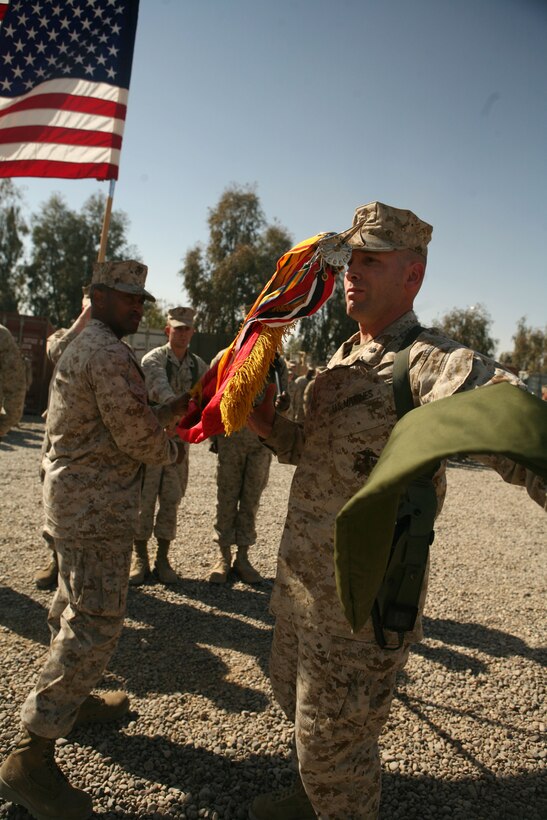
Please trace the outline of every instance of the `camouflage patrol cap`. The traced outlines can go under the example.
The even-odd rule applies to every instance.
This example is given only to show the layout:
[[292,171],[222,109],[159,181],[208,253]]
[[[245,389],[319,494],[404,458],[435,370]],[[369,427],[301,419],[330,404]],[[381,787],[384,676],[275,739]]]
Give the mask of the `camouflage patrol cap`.
[[167,319],[168,323],[171,327],[177,327],[184,326],[192,328],[194,327],[194,323],[195,311],[189,307],[175,307],[169,310]]
[[358,207],[355,211],[352,227],[360,227],[347,241],[354,250],[369,250],[373,252],[385,252],[397,250],[410,249],[423,256],[427,257],[427,247],[432,235],[432,226],[420,219],[411,211],[397,208],[378,202],[374,202]]
[[93,267],[92,285],[101,284],[118,291],[138,295],[143,295],[146,300],[155,302],[155,299],[144,287],[148,270],[147,266],[135,260],[124,261],[96,262]]

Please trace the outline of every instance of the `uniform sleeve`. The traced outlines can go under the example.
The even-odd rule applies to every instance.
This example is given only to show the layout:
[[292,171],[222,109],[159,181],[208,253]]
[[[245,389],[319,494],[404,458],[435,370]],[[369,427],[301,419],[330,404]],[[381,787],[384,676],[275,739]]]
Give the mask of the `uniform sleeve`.
[[146,387],[150,401],[162,405],[177,397],[169,382],[166,369],[166,355],[163,348],[158,348],[151,351],[142,358],[141,367],[145,376]]
[[77,336],[78,332],[71,329],[61,328],[49,336],[46,343],[46,352],[49,359],[54,366],[56,365],[62,354],[68,346]]
[[467,390],[500,382],[507,381],[524,389],[523,383],[515,376],[493,360],[447,339],[436,343],[423,343],[419,341],[412,348],[410,362],[410,375],[412,391],[415,398],[415,404],[424,404]]
[[284,463],[297,465],[300,459],[304,447],[305,439],[302,425],[295,422],[278,413],[276,413],[271,434],[267,439],[262,440],[263,444],[273,451],[276,455],[280,463]]
[[0,415],[0,436],[4,435],[19,422],[23,413],[26,390],[26,370],[23,358],[9,330],[3,328],[0,335],[0,394],[2,398],[3,411]]
[[157,417],[152,410],[148,403],[144,381],[129,353],[114,348],[103,348],[92,357],[88,364],[90,379],[102,419],[120,450],[136,460],[147,464],[158,465],[175,463],[178,451],[175,442],[170,441]]
[[[416,403],[423,404],[461,392],[502,382],[508,382],[525,390],[525,386],[519,378],[502,367],[499,363],[468,348],[456,346],[452,341],[452,349],[433,348],[419,351],[420,344],[416,344],[417,352],[412,351],[410,368],[412,388]],[[546,503],[546,487],[541,478],[510,459],[500,456],[471,454],[473,459],[492,468],[508,483],[526,487],[528,493],[533,500],[545,509]]]

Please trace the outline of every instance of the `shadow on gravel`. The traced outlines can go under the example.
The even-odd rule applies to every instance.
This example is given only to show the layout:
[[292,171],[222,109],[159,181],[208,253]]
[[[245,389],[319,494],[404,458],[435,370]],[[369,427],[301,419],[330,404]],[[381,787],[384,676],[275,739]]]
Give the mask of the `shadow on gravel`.
[[262,621],[268,625],[273,625],[274,619],[269,612],[269,603],[274,579],[266,579],[261,583],[249,587],[235,586],[237,579],[232,573],[226,585],[215,585],[203,580],[183,580],[181,584],[170,587],[171,591],[183,597],[199,601],[209,606],[217,608],[224,612],[238,614]]
[[469,670],[474,675],[478,675],[487,671],[488,667],[487,663],[479,659],[451,648],[445,647],[434,647],[421,643],[413,646],[412,651],[429,661],[441,665],[450,670],[461,671]]
[[[191,742],[178,744],[163,736],[150,737],[142,735],[123,736],[123,742],[106,742],[103,735],[99,736],[102,742],[97,744],[84,733],[80,731],[76,737],[81,746],[89,745],[108,756],[107,761],[116,763],[133,777],[152,783],[157,783],[167,788],[175,788],[192,795],[191,802],[201,807],[216,808],[222,818],[226,813],[233,817],[236,810],[248,805],[255,795],[267,791],[285,788],[293,782],[294,774],[288,757],[279,755],[250,753],[244,760],[233,760],[224,752],[217,753],[196,746]],[[140,813],[131,816],[146,817],[145,813]],[[98,817],[107,817],[107,813],[94,815]],[[175,816],[172,808],[169,816]]]
[[[245,709],[261,711],[268,706],[267,698],[259,691],[243,686],[227,679],[234,670],[233,664],[229,667],[222,658],[208,647],[234,650],[257,660],[262,670],[266,667],[271,638],[270,630],[261,628],[221,612],[209,612],[195,607],[182,599],[179,604],[161,600],[140,590],[129,595],[128,614],[131,619],[147,624],[143,628],[125,627],[117,650],[109,666],[110,671],[127,679],[128,690],[144,698],[149,692],[162,693],[183,692],[203,695],[227,710],[235,712]],[[242,656],[241,664],[249,680],[248,664]]]
[[0,446],[0,451],[3,449],[12,450],[22,448],[40,449],[42,444],[43,436],[43,430],[37,431],[26,428],[14,428],[5,436],[1,439]]
[[[127,738],[123,749],[109,750],[109,756],[134,776],[193,794],[193,804],[217,809],[220,818],[238,816],[238,810],[249,804],[257,794],[286,787],[292,778],[286,759],[275,756],[255,756],[245,760],[231,762],[224,757],[188,747],[179,747],[160,739],[138,737]],[[378,820],[437,820],[442,817],[452,820],[543,820],[547,815],[547,802],[544,779],[540,773],[526,774],[512,778],[495,778],[490,775],[480,779],[467,778],[455,781],[425,777],[412,777],[395,773],[384,773],[382,779],[382,801]],[[173,807],[169,813],[159,815],[141,811],[94,812],[96,820],[154,820],[160,816],[177,818],[177,810]],[[7,820],[26,820],[29,816],[23,809],[5,805],[1,816]],[[203,783],[213,784],[204,793]],[[277,780],[271,775],[275,769],[279,772]],[[171,756],[167,759],[163,758],[166,750]],[[151,761],[145,769],[145,760]]]
[[[547,662],[547,648],[531,648],[521,639],[511,634],[476,623],[464,623],[449,619],[437,619],[424,617],[424,633],[426,637],[441,641],[446,644],[478,650],[495,658],[519,656],[544,666]],[[487,667],[484,662],[452,648],[439,648],[418,644],[412,650],[424,657],[452,669],[460,669],[468,668],[475,674],[486,671]]]
[[384,773],[382,780],[382,801],[379,820],[430,820],[445,817],[455,820],[541,820],[547,816],[547,799],[544,776],[539,773],[529,773],[510,778],[496,778],[489,773],[480,779],[467,778],[455,781],[425,777],[411,777],[395,773]]
[[0,586],[0,623],[18,635],[44,645],[49,645],[50,634],[47,622],[47,609],[32,598],[8,587]]

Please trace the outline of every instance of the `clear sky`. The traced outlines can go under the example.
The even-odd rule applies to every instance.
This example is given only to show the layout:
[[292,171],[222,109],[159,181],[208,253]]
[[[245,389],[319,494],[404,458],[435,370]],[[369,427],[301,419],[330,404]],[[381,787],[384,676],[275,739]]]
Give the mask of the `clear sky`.
[[[149,267],[148,287],[170,305],[184,300],[179,271],[187,248],[208,238],[207,215],[229,183],[254,184],[268,220],[278,219],[298,241],[320,231],[346,229],[357,205],[376,200],[412,210],[434,226],[426,281],[415,307],[425,324],[452,308],[484,303],[492,316],[499,351],[509,349],[517,320],[524,315],[531,326],[546,327],[547,314],[547,0],[260,0],[141,0],[128,113],[114,206],[127,212],[131,221],[129,238]],[[32,212],[54,191],[64,194],[70,206],[78,209],[91,192],[108,190],[108,182],[18,179]]]

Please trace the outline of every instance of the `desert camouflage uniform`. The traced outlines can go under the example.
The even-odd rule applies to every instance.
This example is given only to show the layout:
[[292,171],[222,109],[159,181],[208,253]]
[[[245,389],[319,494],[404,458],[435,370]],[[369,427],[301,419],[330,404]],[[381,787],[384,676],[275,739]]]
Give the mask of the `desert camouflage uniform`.
[[175,462],[178,448],[167,436],[162,428],[172,420],[172,413],[166,406],[153,412],[148,403],[143,375],[130,348],[99,320],[91,320],[58,362],[50,394],[47,423],[49,445],[45,458],[44,503],[47,530],[54,538],[60,566],[60,583],[48,616],[52,637],[48,655],[35,687],[23,706],[22,719],[27,728],[41,737],[59,737],[70,731],[79,706],[99,679],[113,651],[123,625],[131,551],[139,509],[142,463],[159,464]]
[[[147,541],[154,531],[156,538],[172,541],[175,537],[176,533],[178,507],[186,490],[188,479],[188,462],[189,444],[184,442],[185,456],[181,463],[161,466],[147,466],[143,483],[137,540]],[[199,357],[195,357],[196,367],[191,369],[191,355],[188,350],[180,363],[168,343],[152,350],[143,357],[141,364],[145,377],[149,400],[154,403],[162,404],[175,398],[190,389],[193,385],[208,369],[207,364]],[[155,524],[154,519],[157,499],[159,503]]]
[[[286,523],[281,543],[272,606],[276,621],[270,669],[274,693],[290,719],[295,722],[296,749],[304,786],[318,816],[324,820],[344,820],[377,817],[380,793],[380,770],[377,739],[388,714],[397,673],[407,661],[409,645],[422,637],[423,590],[418,621],[399,650],[381,650],[375,641],[371,619],[356,635],[351,633],[336,594],[333,560],[334,521],[340,508],[362,487],[385,445],[396,419],[392,382],[393,360],[407,331],[418,323],[414,312],[407,313],[372,341],[360,345],[358,333],[338,350],[325,371],[316,376],[309,414],[303,428],[277,415],[268,443],[282,462],[298,464],[292,483]],[[492,361],[432,331],[424,331],[411,349],[410,380],[416,406],[454,393],[502,380],[520,382]],[[525,484],[525,471],[505,459],[489,459],[509,482]],[[445,494],[444,464],[434,478],[440,510]],[[537,484],[528,490],[541,504],[545,489]],[[386,632],[389,641],[396,647],[397,635]]]
[[78,332],[68,328],[60,328],[55,331],[47,338],[46,347],[47,356],[54,366],[55,366],[63,352],[68,346],[77,336]]
[[297,422],[303,423],[305,418],[304,409],[304,394],[309,382],[309,380],[304,374],[295,380],[291,398],[292,408],[292,419]]
[[0,436],[6,435],[12,427],[18,424],[23,413],[25,397],[27,386],[25,362],[9,329],[0,324]]
[[295,401],[294,399],[296,387],[296,379],[293,377],[288,383],[287,391],[290,399],[290,405],[288,410],[285,415],[290,419],[294,420],[294,413]]
[[[215,540],[221,548],[231,546],[246,547],[256,544],[256,518],[261,496],[268,482],[272,453],[264,447],[257,435],[246,427],[230,436],[216,436],[218,449],[217,484],[217,506],[214,527],[216,534]],[[278,387],[282,392],[288,390],[288,369],[283,358],[279,357],[278,373],[279,381]],[[218,361],[224,351],[220,351],[213,360],[211,366]],[[270,375],[270,382],[275,379]],[[260,402],[260,395],[255,402]]]
[[233,545],[240,547],[255,545],[256,540],[256,516],[261,496],[268,482],[272,453],[262,445],[257,435],[245,428],[228,436],[218,436],[217,495],[216,517],[214,525],[216,535],[215,540],[221,548]]
[[316,376],[313,376],[305,387],[302,399],[303,420],[306,417],[309,411],[313,394],[314,384]]

